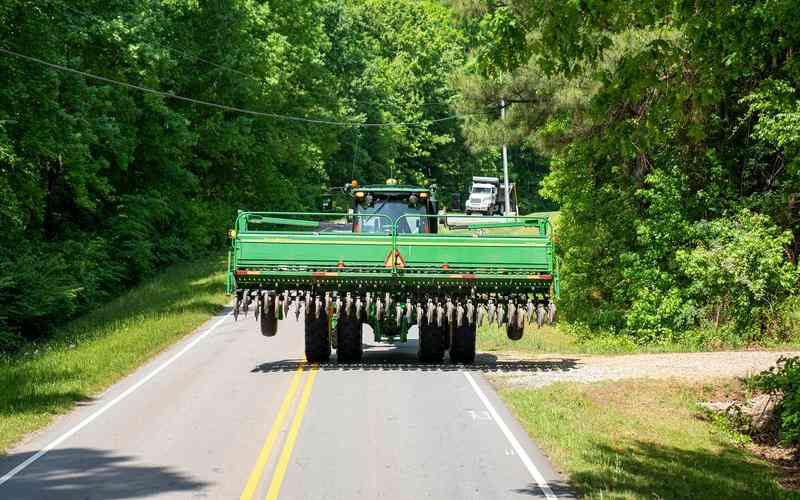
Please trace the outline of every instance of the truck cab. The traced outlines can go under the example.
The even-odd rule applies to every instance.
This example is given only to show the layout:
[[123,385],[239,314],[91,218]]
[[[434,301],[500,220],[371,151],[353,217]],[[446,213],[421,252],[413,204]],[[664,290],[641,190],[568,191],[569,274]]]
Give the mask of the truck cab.
[[506,199],[505,186],[498,177],[483,177],[477,176],[472,178],[472,184],[469,196],[465,205],[465,213],[468,215],[475,213],[483,215],[515,215],[517,211],[516,189],[514,183],[509,183],[508,187],[509,191],[509,207],[505,206]]
[[479,182],[473,182],[469,197],[466,203],[465,210],[466,214],[469,215],[474,212],[479,213],[492,214],[496,212],[499,204],[497,203],[498,195],[498,184]]

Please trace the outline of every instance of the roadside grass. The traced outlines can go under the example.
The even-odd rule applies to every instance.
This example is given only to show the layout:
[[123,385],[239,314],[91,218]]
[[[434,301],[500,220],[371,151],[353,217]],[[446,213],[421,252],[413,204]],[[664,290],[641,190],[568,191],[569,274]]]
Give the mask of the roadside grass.
[[153,278],[85,316],[66,324],[44,343],[29,346],[21,352],[0,359],[0,452],[4,452],[29,433],[45,426],[56,416],[69,411],[77,402],[86,401],[138,367],[150,358],[193,330],[222,309],[228,300],[224,292],[224,263],[218,256],[197,262],[173,266]]
[[[485,325],[479,328],[476,348],[483,352],[521,357],[551,354],[624,354],[647,353],[687,352],[707,351],[711,349],[701,344],[686,341],[682,342],[668,341],[643,345],[635,343],[629,337],[606,335],[593,337],[581,338],[569,333],[560,325],[539,327],[527,325],[522,339],[515,341],[508,339],[505,328],[495,325]],[[734,346],[720,345],[720,349]]]
[[747,439],[705,418],[696,403],[720,392],[735,390],[736,380],[721,380],[700,384],[674,381],[636,380],[587,384],[561,383],[538,389],[500,388],[499,393],[528,433],[566,476],[570,484],[588,499],[717,498],[798,498],[798,493],[782,490],[777,482],[779,475],[778,469],[750,453],[743,444]]
[[558,324],[540,328],[526,324],[524,336],[518,342],[507,338],[505,328],[494,325],[483,325],[478,331],[476,347],[478,351],[522,358],[550,354],[575,354],[598,355],[691,352],[704,352],[753,349],[762,350],[794,350],[800,348],[800,337],[782,341],[765,340],[757,344],[749,344],[731,337],[726,337],[711,331],[690,333],[678,338],[668,338],[658,342],[639,344],[630,337],[620,335],[604,334],[580,336],[570,332],[569,325]]

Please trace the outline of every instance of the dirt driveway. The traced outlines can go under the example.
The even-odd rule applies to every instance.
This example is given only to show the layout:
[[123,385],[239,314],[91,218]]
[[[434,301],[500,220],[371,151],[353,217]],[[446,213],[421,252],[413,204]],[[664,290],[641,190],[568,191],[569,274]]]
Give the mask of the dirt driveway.
[[557,368],[541,370],[511,370],[494,373],[490,377],[502,386],[541,387],[560,381],[592,383],[597,381],[642,378],[676,378],[690,380],[696,380],[727,377],[742,377],[757,373],[775,365],[780,357],[800,356],[800,351],[735,351],[731,352],[679,353],[622,355],[612,356],[550,355],[533,358],[530,361],[542,366],[550,365]]

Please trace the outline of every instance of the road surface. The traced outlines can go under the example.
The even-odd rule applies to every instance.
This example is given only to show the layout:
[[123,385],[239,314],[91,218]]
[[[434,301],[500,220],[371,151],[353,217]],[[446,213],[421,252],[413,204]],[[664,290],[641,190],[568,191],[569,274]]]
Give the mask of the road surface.
[[569,498],[568,489],[513,419],[480,375],[486,369],[512,369],[481,355],[475,367],[419,365],[415,359],[415,339],[402,348],[374,345],[365,334],[365,361],[358,365],[327,364],[317,367],[303,363],[302,321],[286,320],[276,338],[263,339],[252,317],[235,322],[227,311],[92,401],[88,401],[0,459],[0,499],[40,499],[197,498],[372,499]]

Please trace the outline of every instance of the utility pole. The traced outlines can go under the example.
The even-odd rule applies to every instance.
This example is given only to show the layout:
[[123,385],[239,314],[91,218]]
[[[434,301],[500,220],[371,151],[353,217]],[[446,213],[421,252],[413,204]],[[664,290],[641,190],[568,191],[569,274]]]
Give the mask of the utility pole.
[[[502,147],[503,170],[504,176],[504,215],[509,215],[510,211],[510,193],[508,175],[507,145],[504,140]],[[505,99],[501,99],[501,119],[505,122],[506,108],[506,103]]]

